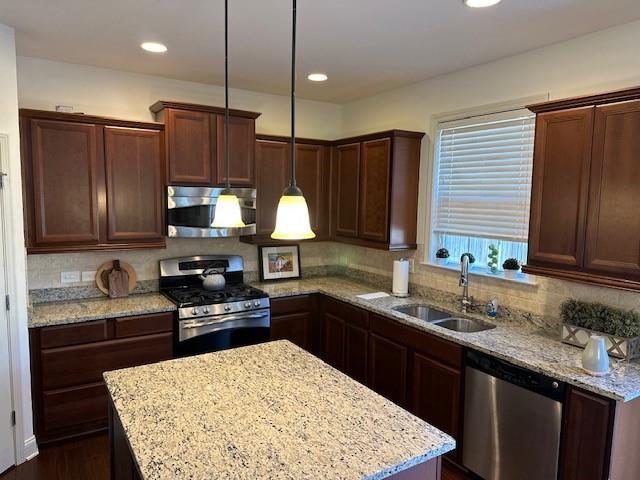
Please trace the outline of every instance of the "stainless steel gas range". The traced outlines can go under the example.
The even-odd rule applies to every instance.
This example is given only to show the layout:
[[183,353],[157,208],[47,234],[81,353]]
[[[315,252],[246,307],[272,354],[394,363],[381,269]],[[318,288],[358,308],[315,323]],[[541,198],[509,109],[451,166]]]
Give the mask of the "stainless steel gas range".
[[[263,342],[269,340],[270,326],[270,302],[266,293],[244,283],[243,260],[242,256],[210,255],[167,259],[160,261],[160,291],[178,306],[178,318],[176,328],[176,356],[185,356],[220,350]],[[208,290],[203,287],[202,273],[216,269],[223,276],[226,282],[224,288],[217,290]]]

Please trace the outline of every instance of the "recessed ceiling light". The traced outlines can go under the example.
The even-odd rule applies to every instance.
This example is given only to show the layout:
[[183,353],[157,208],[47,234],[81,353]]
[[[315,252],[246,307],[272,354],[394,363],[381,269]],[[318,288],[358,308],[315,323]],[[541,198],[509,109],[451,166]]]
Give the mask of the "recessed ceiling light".
[[326,74],[322,73],[310,73],[307,78],[311,81],[318,82],[322,82],[327,80],[328,78]]
[[481,8],[493,6],[499,3],[500,3],[501,0],[463,0],[463,3],[467,6],[473,8]]
[[167,47],[163,44],[155,42],[145,42],[140,45],[140,47],[146,51],[154,53],[163,53],[167,51]]

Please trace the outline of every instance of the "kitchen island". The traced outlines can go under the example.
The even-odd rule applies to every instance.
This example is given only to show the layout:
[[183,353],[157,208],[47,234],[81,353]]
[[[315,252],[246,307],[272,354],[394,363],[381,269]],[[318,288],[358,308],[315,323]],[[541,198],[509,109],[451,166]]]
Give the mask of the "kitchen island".
[[104,375],[110,398],[110,429],[112,479],[250,479],[269,478],[379,479],[383,478],[435,480],[440,478],[440,455],[455,449],[455,440],[287,341],[278,341],[110,372]]

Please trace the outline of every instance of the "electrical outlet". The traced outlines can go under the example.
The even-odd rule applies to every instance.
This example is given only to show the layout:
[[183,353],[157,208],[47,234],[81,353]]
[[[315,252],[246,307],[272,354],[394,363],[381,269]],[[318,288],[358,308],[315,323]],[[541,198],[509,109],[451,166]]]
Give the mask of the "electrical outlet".
[[409,264],[409,272],[411,273],[415,273],[415,261],[413,258],[409,258],[408,260]]
[[81,276],[79,271],[67,271],[65,272],[61,272],[61,283],[69,283],[80,282]]
[[55,110],[56,112],[69,113],[73,113],[74,109],[73,106],[63,105],[57,105],[55,106]]
[[95,280],[95,277],[97,272],[95,271],[83,271],[82,274],[81,278],[82,282],[91,282]]

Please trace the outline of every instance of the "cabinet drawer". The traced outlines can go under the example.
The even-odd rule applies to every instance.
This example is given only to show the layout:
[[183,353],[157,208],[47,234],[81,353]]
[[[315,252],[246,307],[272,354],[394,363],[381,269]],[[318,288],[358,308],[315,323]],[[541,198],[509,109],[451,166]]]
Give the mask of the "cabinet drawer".
[[344,320],[346,322],[362,328],[369,328],[369,315],[367,311],[343,302],[326,297],[324,306],[325,312],[329,313]]
[[104,342],[45,350],[41,353],[42,367],[42,388],[47,390],[102,381],[102,372],[170,359],[172,357],[173,339],[173,333],[162,333],[143,337],[113,340]]
[[107,403],[107,394],[106,386],[102,383],[94,383],[94,384],[43,393],[43,412],[44,430],[48,432],[91,424],[95,428],[106,427],[108,414]]
[[108,336],[107,320],[101,320],[83,323],[46,327],[40,329],[40,336],[41,348],[51,348],[81,344],[106,340]]
[[308,312],[312,311],[312,297],[309,295],[299,295],[301,296],[288,297],[271,299],[270,303],[271,312],[273,316],[294,313]]
[[404,326],[393,320],[376,314],[371,314],[371,330],[376,333],[399,342],[410,347],[414,350],[427,355],[447,365],[460,369],[462,366],[462,347],[456,344],[419,330],[415,328]]
[[156,333],[173,332],[174,316],[173,312],[156,314],[131,317],[126,317],[115,319],[115,338],[123,338],[142,335],[147,335]]

